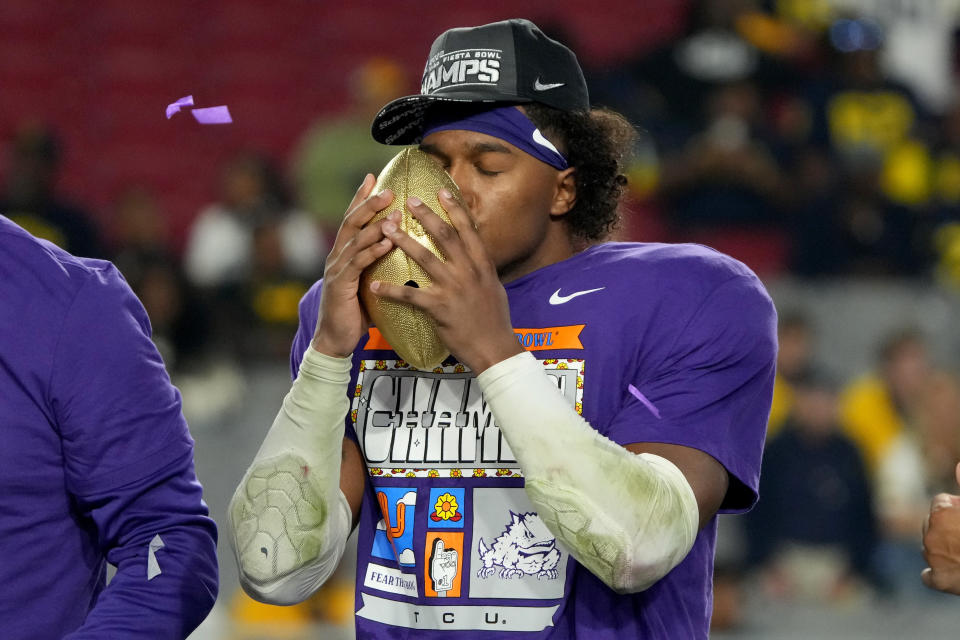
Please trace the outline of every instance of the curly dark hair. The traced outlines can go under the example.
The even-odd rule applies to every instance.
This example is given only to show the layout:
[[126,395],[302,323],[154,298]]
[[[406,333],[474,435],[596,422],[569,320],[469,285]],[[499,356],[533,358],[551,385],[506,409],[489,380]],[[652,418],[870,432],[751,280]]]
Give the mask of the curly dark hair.
[[636,140],[637,133],[633,126],[620,114],[604,108],[595,108],[588,111],[563,111],[537,103],[522,104],[525,112],[543,134],[553,141],[567,158],[570,166],[575,168],[576,202],[565,218],[573,237],[589,243],[601,240],[608,235],[620,220],[618,205],[627,183],[623,168]]

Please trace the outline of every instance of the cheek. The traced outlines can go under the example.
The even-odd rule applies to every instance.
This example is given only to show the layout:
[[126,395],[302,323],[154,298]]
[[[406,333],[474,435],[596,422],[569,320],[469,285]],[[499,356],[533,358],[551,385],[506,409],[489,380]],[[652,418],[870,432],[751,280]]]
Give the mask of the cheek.
[[469,202],[473,216],[479,228],[479,234],[489,255],[499,267],[523,258],[537,250],[545,239],[550,220],[550,208],[554,185],[552,173],[535,166],[519,168],[500,179],[480,181],[469,186]]
[[544,199],[528,189],[511,188],[502,190],[489,190],[479,197],[478,221],[479,234],[490,256],[498,266],[512,262],[534,251],[543,240],[550,215],[544,208]]
[[477,211],[478,233],[490,257],[498,264],[503,253],[513,234],[509,211],[504,211],[500,203],[489,198],[482,198],[483,204]]

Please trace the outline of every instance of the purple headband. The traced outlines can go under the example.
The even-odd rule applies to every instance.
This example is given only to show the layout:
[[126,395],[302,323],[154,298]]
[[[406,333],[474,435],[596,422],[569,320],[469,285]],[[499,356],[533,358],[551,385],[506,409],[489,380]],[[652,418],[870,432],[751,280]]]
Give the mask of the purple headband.
[[424,127],[423,138],[434,132],[448,130],[467,130],[487,134],[505,141],[534,157],[559,170],[567,169],[569,165],[567,160],[550,141],[546,139],[533,122],[514,106],[505,106],[484,111],[459,119],[453,120],[435,117],[429,118]]

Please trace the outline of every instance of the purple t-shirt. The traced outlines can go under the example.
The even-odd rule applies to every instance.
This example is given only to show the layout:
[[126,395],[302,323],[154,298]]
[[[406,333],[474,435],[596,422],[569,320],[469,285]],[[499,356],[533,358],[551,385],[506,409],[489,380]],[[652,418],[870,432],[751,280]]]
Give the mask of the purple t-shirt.
[[[358,638],[444,638],[453,631],[482,638],[707,638],[712,604],[712,571],[717,519],[703,526],[689,555],[665,577],[645,592],[619,596],[579,564],[543,525],[525,493],[522,471],[497,427],[471,372],[452,360],[431,371],[414,371],[373,336],[362,340],[354,356],[351,411],[345,430],[360,445],[368,472],[359,525],[356,616]],[[543,268],[507,284],[512,322],[520,342],[537,356],[566,399],[596,430],[619,443],[666,442],[703,450],[724,465],[732,480],[720,510],[741,513],[756,502],[762,448],[772,393],[776,347],[774,306],[760,282],[746,266],[711,249],[695,245],[611,243],[592,247],[567,260]],[[312,334],[319,305],[319,282],[301,301],[301,325],[291,352],[294,375]]]
[[[171,384],[152,340],[146,313],[117,270],[109,262],[74,257],[45,241],[37,240],[0,215],[0,537],[0,636],[12,640],[46,638],[96,639],[183,638],[208,614],[217,593],[216,528],[209,516],[193,468],[193,443],[182,415],[179,393]],[[105,589],[106,561],[117,566],[117,574]]]

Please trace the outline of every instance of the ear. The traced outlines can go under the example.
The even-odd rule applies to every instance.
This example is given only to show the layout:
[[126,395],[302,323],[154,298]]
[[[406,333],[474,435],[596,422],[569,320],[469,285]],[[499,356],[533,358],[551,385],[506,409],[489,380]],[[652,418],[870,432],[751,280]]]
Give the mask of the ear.
[[558,216],[564,215],[572,209],[576,201],[576,193],[575,168],[571,167],[558,173],[555,192],[550,211],[551,215]]

